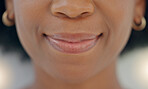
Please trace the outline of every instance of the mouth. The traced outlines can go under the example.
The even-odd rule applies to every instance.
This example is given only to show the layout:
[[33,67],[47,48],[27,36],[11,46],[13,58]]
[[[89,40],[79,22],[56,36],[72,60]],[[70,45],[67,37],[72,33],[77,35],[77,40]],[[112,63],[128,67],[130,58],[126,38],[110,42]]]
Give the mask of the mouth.
[[56,50],[60,52],[68,53],[73,54],[77,54],[85,52],[89,50],[95,46],[97,42],[103,34],[103,33],[98,34],[100,35],[91,34],[81,33],[73,34],[63,33],[60,33],[51,35],[44,34],[42,35],[46,38],[50,45],[51,46]]

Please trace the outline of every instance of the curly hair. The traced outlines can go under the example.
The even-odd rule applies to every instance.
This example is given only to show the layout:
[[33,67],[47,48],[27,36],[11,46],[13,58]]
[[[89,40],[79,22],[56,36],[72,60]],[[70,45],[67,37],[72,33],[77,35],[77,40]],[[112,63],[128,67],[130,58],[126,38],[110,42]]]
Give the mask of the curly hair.
[[[11,27],[7,27],[3,25],[2,20],[0,22],[0,46],[3,52],[5,53],[14,51],[21,54],[21,59],[23,60],[30,59],[28,55],[23,48],[19,40],[17,35],[16,28],[15,26]],[[122,54],[126,53],[125,52],[138,47],[148,46],[148,26],[146,26],[146,29],[140,32],[137,32],[133,30],[132,31],[130,38],[126,46],[122,52],[120,53]],[[1,9],[0,10],[0,16],[1,18],[4,11],[5,11],[5,7],[4,0],[1,0],[0,3],[0,8],[3,8]],[[148,22],[148,1],[146,0],[146,10],[145,17]]]

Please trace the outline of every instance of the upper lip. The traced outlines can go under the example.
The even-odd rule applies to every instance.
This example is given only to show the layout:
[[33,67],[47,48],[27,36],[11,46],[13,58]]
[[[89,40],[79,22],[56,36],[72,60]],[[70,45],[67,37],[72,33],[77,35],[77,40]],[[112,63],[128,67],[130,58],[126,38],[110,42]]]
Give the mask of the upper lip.
[[56,33],[58,34],[49,35],[45,35],[48,37],[53,39],[65,41],[70,42],[80,42],[86,40],[90,40],[99,38],[97,37],[101,35],[102,34],[96,35],[96,34],[82,33],[74,33],[76,34],[72,33],[74,34],[70,33]]

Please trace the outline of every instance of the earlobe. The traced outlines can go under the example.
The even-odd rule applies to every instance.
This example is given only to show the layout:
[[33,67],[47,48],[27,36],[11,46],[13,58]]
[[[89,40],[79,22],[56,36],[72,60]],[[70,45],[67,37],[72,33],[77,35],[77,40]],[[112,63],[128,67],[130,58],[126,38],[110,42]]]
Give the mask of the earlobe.
[[136,0],[134,14],[133,25],[133,29],[137,31],[140,31],[144,29],[146,25],[146,21],[144,17],[146,8],[146,1],[144,0]]
[[13,20],[12,22],[11,19],[9,19],[8,14],[8,13],[6,10],[3,14],[2,19],[3,24],[9,27],[14,25],[15,24]]
[[138,24],[135,22],[133,22],[133,29],[137,31],[140,31],[145,29],[146,25],[146,19],[143,17],[140,22],[140,24]]
[[13,4],[13,0],[5,0],[5,5],[8,19],[12,22],[12,21],[15,22],[14,9]]

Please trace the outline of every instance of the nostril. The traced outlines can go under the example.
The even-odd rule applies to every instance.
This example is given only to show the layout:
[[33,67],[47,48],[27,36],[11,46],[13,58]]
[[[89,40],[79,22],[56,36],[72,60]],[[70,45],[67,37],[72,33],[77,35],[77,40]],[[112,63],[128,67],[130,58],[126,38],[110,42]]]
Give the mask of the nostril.
[[55,12],[55,15],[61,17],[67,17],[67,15],[61,12]]
[[91,15],[89,12],[84,12],[79,16],[84,17]]
[[55,15],[59,17],[63,17],[66,18],[64,17],[70,18],[74,18],[83,17],[87,16],[87,14],[89,13],[85,12],[81,14],[68,13],[67,11],[67,13],[61,12],[55,12]]
[[90,12],[84,12],[78,15],[73,15],[75,14],[72,15],[67,13],[67,14],[60,12],[55,12],[55,15],[59,17],[63,17],[74,18],[82,17],[86,17],[92,14],[88,13]]

